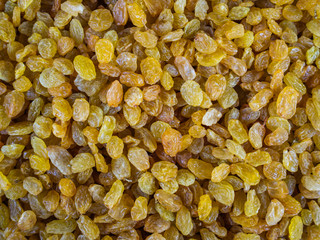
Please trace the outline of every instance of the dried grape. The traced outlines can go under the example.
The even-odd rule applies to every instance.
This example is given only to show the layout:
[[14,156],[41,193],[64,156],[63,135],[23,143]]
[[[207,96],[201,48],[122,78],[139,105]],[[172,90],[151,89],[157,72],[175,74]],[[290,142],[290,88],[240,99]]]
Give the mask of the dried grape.
[[0,0],[0,234],[0,239],[46,239],[53,240],[120,239],[179,240],[218,239],[279,240],[318,239],[320,219],[320,89],[320,10],[318,0],[260,0],[250,1],[212,0],[116,0],[112,1],[84,0]]

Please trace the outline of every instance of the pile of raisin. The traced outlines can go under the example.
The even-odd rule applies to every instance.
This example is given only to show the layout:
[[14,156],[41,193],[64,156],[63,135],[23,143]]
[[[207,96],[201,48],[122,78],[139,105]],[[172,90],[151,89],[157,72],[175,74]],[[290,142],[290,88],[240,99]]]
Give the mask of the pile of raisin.
[[0,0],[0,240],[249,240],[320,240],[320,0]]

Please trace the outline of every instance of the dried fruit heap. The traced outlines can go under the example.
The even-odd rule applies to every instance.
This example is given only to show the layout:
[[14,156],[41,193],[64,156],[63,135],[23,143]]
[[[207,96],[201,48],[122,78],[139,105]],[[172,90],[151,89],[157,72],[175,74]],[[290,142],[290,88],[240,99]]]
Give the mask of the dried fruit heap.
[[214,240],[218,239],[233,240],[318,240],[320,233],[320,0],[175,0],[66,0],[0,0],[0,240],[93,240],[97,239],[106,240]]

